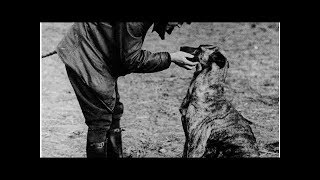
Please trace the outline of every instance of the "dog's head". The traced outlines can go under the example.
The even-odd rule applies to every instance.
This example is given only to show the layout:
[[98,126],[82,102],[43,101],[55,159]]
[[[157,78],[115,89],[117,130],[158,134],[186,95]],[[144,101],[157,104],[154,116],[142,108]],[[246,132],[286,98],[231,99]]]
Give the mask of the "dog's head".
[[192,58],[186,58],[189,60],[193,62],[199,62],[201,65],[200,69],[196,71],[200,71],[203,69],[207,68],[211,68],[213,63],[215,63],[220,69],[225,67],[225,66],[229,67],[229,64],[226,57],[222,54],[217,46],[209,45],[201,45],[197,48],[185,46],[184,46],[180,48],[180,51],[186,52],[191,54],[195,56]]

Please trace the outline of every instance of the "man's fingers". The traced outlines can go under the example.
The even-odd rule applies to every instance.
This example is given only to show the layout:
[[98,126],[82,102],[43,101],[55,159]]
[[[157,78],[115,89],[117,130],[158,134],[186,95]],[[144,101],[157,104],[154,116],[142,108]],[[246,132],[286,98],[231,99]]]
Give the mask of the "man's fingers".
[[185,60],[185,64],[187,65],[194,66],[199,63],[197,62],[193,62],[186,59]]
[[184,65],[186,66],[183,66],[185,69],[190,70],[194,68],[194,66]]
[[188,53],[184,53],[184,56],[188,58],[193,58],[195,56],[193,55]]

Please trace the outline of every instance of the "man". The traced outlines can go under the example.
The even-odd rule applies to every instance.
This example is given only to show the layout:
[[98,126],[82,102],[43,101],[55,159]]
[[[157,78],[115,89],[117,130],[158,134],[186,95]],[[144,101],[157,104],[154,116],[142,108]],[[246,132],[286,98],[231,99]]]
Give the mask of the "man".
[[166,32],[170,34],[176,26],[181,26],[183,22],[176,23],[160,22],[155,23],[149,22],[101,22],[97,23],[74,23],[66,35],[56,48],[57,53],[66,66],[67,73],[78,100],[88,127],[86,153],[88,158],[100,157],[107,158],[115,158],[122,157],[122,147],[120,121],[123,111],[123,104],[118,100],[120,99],[117,88],[117,77],[132,73],[149,73],[161,71],[169,68],[172,61],[179,66],[189,70],[193,68],[197,63],[189,61],[185,58],[192,58],[193,56],[187,53],[178,51],[173,53],[165,52],[152,53],[141,49],[144,39],[149,28],[154,25],[153,31],[156,31],[163,40]]

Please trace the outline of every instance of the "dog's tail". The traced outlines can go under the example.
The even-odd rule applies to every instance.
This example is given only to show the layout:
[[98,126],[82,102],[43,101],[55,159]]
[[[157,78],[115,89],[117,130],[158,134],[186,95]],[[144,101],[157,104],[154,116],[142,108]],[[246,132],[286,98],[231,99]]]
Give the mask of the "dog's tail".
[[42,55],[42,58],[44,58],[52,55],[57,53],[55,49],[54,51],[48,53],[44,55]]

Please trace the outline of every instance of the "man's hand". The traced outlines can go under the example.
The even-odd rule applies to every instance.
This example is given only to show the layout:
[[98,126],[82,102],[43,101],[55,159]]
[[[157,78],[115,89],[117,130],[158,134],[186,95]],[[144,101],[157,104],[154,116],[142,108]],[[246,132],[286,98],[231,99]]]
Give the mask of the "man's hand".
[[190,70],[195,67],[198,63],[199,62],[193,62],[186,59],[187,58],[193,58],[193,55],[190,54],[185,52],[180,51],[176,51],[178,52],[170,53],[171,59],[171,61],[175,63],[175,64],[188,70]]

